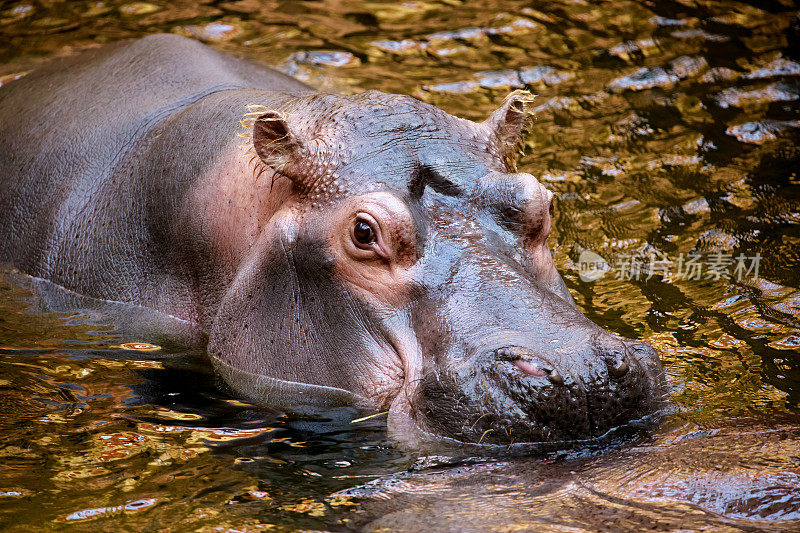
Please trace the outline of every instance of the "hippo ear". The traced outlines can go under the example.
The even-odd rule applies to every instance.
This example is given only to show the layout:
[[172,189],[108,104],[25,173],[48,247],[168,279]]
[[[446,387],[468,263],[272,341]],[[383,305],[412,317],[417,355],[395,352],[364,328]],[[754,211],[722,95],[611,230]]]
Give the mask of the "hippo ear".
[[516,156],[524,145],[524,138],[533,120],[532,102],[535,96],[528,91],[518,90],[508,95],[501,106],[483,123],[490,128],[493,133],[498,147],[509,171],[516,171]]
[[299,172],[298,163],[303,162],[306,158],[308,151],[303,137],[293,130],[286,116],[276,110],[268,110],[257,117],[253,123],[252,139],[254,148],[260,159],[268,166],[293,180],[299,185],[304,185],[308,178]]

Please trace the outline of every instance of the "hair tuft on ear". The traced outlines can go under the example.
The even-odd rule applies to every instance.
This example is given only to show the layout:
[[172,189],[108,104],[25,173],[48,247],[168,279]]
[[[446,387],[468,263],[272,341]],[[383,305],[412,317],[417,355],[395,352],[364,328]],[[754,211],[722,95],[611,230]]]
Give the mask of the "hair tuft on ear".
[[252,141],[257,154],[265,164],[280,172],[285,169],[292,160],[297,160],[303,151],[302,141],[299,136],[292,132],[285,115],[277,111],[271,110],[259,115],[255,120],[253,126]]
[[484,122],[492,131],[505,164],[509,171],[516,171],[516,160],[524,151],[526,136],[534,120],[532,105],[535,95],[526,90],[516,90],[507,96],[502,105]]

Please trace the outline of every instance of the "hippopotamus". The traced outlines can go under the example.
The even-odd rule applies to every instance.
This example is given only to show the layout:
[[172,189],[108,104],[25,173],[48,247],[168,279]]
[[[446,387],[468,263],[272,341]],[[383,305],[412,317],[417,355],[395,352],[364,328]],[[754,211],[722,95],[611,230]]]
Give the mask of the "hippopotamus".
[[388,428],[393,434],[431,436],[459,443],[573,442],[595,437],[657,411],[664,395],[663,371],[657,353],[648,344],[609,333],[581,313],[557,270],[547,243],[552,224],[553,194],[528,173],[516,171],[514,158],[532,117],[531,93],[515,90],[482,123],[461,119],[414,98],[374,91],[353,95],[324,93],[274,70],[218,52],[198,42],[175,35],[154,35],[99,47],[54,61],[0,89],[0,260],[25,273],[86,297],[143,307],[181,320],[202,332],[210,362],[225,382],[243,398],[280,408],[352,406],[376,413],[388,412]]

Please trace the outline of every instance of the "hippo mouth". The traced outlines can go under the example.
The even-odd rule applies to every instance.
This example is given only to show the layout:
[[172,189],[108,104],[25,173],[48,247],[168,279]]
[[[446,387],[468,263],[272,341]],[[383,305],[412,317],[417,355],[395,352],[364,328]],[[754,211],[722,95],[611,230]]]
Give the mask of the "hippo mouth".
[[367,398],[340,388],[290,381],[247,371],[230,364],[215,356],[207,354],[215,369],[229,386],[244,398],[257,404],[299,415],[314,414],[324,411],[347,406],[362,410],[371,410],[372,404]]
[[423,427],[416,419],[404,412],[389,412],[389,435],[397,445],[424,454],[446,454],[453,457],[490,456],[502,457],[519,456],[539,456],[566,450],[576,450],[590,453],[594,450],[604,450],[610,446],[618,446],[645,437],[669,412],[665,402],[658,409],[610,428],[605,432],[596,436],[558,440],[544,440],[493,442],[489,439],[477,441],[469,441],[435,432]]

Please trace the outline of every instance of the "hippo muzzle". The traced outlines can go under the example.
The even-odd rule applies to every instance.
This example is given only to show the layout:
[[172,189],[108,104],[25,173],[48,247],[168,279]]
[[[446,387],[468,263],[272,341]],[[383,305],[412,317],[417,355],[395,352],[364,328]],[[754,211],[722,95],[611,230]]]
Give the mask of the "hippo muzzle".
[[[656,408],[660,375],[657,355],[649,345],[608,336],[608,339],[596,339],[585,349],[566,354],[557,349],[547,355],[519,346],[507,346],[475,357],[471,363],[442,372],[432,371],[426,373],[419,387],[416,417],[423,420],[430,432],[446,435],[458,440],[490,444],[506,444],[516,442],[544,442],[581,440],[601,436],[611,429],[647,415]],[[585,364],[571,365],[569,361],[583,358]]]

